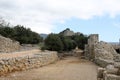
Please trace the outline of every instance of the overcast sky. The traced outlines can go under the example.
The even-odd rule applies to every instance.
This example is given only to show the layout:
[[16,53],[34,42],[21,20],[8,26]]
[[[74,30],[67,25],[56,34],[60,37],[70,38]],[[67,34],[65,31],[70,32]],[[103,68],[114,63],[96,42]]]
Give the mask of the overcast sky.
[[100,34],[101,37],[99,38],[102,40],[114,42],[114,41],[118,41],[120,37],[120,0],[0,0],[0,17],[1,17],[12,24],[13,25],[15,25],[20,24],[30,28],[34,31],[38,32],[39,33],[45,33],[58,32],[68,27],[69,28],[73,29],[71,30],[82,32],[86,34],[96,33]]

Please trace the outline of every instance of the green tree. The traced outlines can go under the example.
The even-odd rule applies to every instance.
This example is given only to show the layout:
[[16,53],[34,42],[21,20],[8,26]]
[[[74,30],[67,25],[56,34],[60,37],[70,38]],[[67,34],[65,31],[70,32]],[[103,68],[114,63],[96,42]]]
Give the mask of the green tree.
[[82,34],[80,35],[75,35],[71,37],[75,42],[78,47],[78,48],[83,49],[84,49],[85,45],[86,44],[87,44],[88,37]]
[[23,26],[18,25],[14,27],[15,33],[14,39],[18,41],[22,44],[24,43],[27,44],[39,44],[37,43],[42,42],[43,38],[42,40],[42,36],[41,38],[40,35],[37,33],[32,31],[28,28],[23,27]]
[[73,49],[75,49],[76,45],[75,41],[73,40],[69,37],[61,35],[59,35],[63,44],[63,51],[69,51]]
[[43,38],[41,37],[40,36],[38,33],[32,31],[28,28],[23,27],[25,26],[18,25],[14,27],[10,27],[9,25],[5,25],[5,23],[3,26],[3,23],[1,23],[0,28],[0,34],[5,37],[7,37],[20,42],[22,44],[38,44],[38,43],[43,41]]
[[12,38],[13,37],[15,32],[14,32],[13,28],[9,27],[0,27],[0,33],[2,36]]
[[45,45],[48,50],[57,51],[62,51],[63,49],[63,44],[60,38],[57,34],[52,34],[48,35],[48,36],[45,40]]

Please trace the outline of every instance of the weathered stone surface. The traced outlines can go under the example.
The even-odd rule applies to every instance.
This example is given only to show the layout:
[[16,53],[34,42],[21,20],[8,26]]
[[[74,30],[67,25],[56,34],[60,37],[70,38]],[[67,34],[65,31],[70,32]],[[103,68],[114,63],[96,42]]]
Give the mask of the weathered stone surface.
[[120,76],[119,76],[112,74],[106,74],[105,79],[103,80],[120,80]]
[[114,56],[109,52],[103,49],[97,49],[96,47],[95,52],[95,58],[100,58],[109,60],[113,60],[114,58]]
[[118,68],[117,75],[119,75],[120,77],[120,68]]
[[54,62],[58,60],[57,52],[51,52],[47,51],[49,52],[44,52],[43,54],[43,52],[31,55],[24,56],[22,57],[18,57],[6,59],[1,59],[0,62],[0,75],[1,75],[14,71],[19,71],[29,69],[35,68],[49,64]]
[[5,64],[4,61],[0,60],[0,65],[4,65]]
[[0,35],[0,52],[10,52],[15,51],[20,49],[20,45],[19,42],[11,40],[12,39],[6,38]]
[[116,54],[117,56],[117,54],[113,47],[111,47],[113,46],[105,42],[102,41],[96,44],[94,49],[95,53],[95,57],[98,58],[100,57],[101,58],[109,60],[114,60],[115,56]]
[[96,45],[99,41],[99,39],[98,34],[91,34],[89,37],[88,42],[89,43],[85,45],[85,51],[84,49],[85,53],[85,58],[93,61],[95,59],[95,55],[94,51],[95,43]]
[[[106,68],[98,68],[98,71],[99,73],[98,74],[99,76],[96,77],[101,78],[102,80],[120,80],[120,68],[117,68],[114,65],[108,65]],[[102,75],[100,76],[100,75]],[[104,70],[104,71],[103,70]],[[100,76],[100,77],[99,76]],[[102,77],[101,76],[102,76]]]
[[107,65],[106,70],[108,74],[116,74],[117,76],[118,69],[113,66],[115,65]]
[[120,68],[120,62],[114,62],[114,67],[116,68]]
[[90,36],[88,40],[88,44],[86,45],[85,46],[85,53],[86,59],[92,60],[93,61],[97,64],[98,64],[103,67],[105,67],[109,64],[113,64],[115,62],[120,62],[120,54],[117,53],[111,44],[101,41],[99,43],[98,35],[97,34],[94,34],[90,35]]
[[95,63],[99,65],[100,66],[105,68],[106,66],[110,64],[114,64],[114,61],[112,60],[108,60],[100,58],[96,58],[95,61]]
[[103,72],[106,70],[103,68],[98,68],[97,77],[98,78],[102,79],[103,77]]
[[92,60],[97,64],[100,66],[105,68],[104,72],[103,69],[98,69],[98,78],[102,78],[103,76],[103,80],[120,80],[120,54],[117,53],[111,44],[104,42],[103,41],[99,42],[98,37],[98,35],[94,34],[89,36],[91,37],[88,39],[88,43],[85,47],[85,55],[87,58],[88,59]]

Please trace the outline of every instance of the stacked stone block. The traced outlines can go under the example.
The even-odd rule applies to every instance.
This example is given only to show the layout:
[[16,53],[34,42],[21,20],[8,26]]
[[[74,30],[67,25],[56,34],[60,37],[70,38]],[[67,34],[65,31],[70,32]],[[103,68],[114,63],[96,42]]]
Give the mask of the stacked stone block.
[[10,58],[1,58],[0,61],[0,75],[2,75],[12,72],[17,71],[26,70],[34,68],[36,68],[49,64],[54,62],[58,60],[57,52],[42,52],[40,53],[34,54],[20,57]]

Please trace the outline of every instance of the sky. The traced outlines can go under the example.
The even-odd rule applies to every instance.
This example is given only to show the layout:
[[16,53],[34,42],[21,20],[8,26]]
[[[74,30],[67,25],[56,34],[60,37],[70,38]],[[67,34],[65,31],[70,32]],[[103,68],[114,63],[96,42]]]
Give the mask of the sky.
[[99,34],[100,40],[108,42],[118,42],[120,37],[120,0],[0,0],[0,17],[1,17],[8,22],[9,22],[13,25],[17,25],[19,24],[31,29],[32,30],[39,33],[57,33],[67,28],[69,28],[75,32],[81,32],[88,35],[91,34]]

